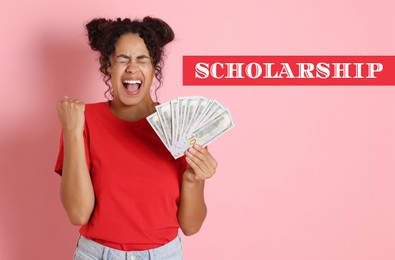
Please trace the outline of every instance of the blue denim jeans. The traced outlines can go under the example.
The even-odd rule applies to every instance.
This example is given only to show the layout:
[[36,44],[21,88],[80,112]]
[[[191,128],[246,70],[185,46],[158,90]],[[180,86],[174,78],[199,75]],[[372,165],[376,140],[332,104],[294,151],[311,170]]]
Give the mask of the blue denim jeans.
[[166,244],[160,247],[148,250],[138,251],[123,251],[110,248],[88,239],[80,235],[78,242],[76,250],[74,254],[74,260],[182,260],[182,245],[180,236],[178,236],[173,240]]

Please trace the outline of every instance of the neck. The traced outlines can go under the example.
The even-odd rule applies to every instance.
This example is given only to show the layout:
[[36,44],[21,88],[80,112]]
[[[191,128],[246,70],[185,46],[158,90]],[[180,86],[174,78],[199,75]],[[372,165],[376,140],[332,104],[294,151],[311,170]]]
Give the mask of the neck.
[[111,111],[114,115],[115,116],[123,120],[130,121],[137,121],[150,115],[156,111],[155,106],[156,105],[151,99],[150,102],[140,102],[139,104],[133,105],[124,105],[123,103],[112,100],[110,104]]

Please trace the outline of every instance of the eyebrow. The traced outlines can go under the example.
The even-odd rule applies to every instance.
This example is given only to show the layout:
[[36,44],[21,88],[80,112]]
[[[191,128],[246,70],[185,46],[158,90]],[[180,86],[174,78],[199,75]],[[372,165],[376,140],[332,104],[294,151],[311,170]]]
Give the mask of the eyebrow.
[[150,57],[146,55],[142,54],[144,55],[140,55],[136,58],[139,59],[144,59],[145,58],[150,59]]
[[117,58],[122,58],[129,59],[129,60],[132,58],[124,54],[120,54],[115,57]]
[[[131,57],[124,54],[120,54],[115,57],[117,58],[122,58],[129,59],[130,61]],[[137,59],[142,59],[146,58],[150,59],[150,57],[146,55],[142,54],[144,55],[141,55],[137,56]]]

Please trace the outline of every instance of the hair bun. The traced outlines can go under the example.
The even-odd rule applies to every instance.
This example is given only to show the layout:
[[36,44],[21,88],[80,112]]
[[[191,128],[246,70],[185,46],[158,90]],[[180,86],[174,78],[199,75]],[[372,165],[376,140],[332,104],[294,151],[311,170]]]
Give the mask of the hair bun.
[[90,21],[90,22],[86,24],[86,27],[88,34],[89,43],[92,49],[99,52],[104,45],[106,32],[107,32],[109,28],[113,21],[102,18],[97,18]]
[[162,47],[166,45],[168,43],[174,40],[175,36],[174,32],[168,24],[162,20],[158,18],[153,18],[148,16],[143,19],[143,24],[149,28],[154,31],[157,37],[158,44]]

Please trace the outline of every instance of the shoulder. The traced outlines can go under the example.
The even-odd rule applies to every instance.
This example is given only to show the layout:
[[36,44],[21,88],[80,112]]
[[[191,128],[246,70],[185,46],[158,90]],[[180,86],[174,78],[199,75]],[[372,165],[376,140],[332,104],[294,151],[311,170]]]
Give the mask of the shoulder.
[[92,121],[94,121],[101,120],[107,118],[110,110],[109,107],[109,103],[107,102],[100,102],[96,103],[89,103],[85,104],[85,113],[84,111],[86,121],[90,123],[91,125]]
[[104,102],[88,103],[85,104],[86,108],[91,109],[99,109],[107,107],[109,104],[109,102],[107,101],[102,101]]
[[90,112],[103,111],[107,109],[108,109],[109,105],[108,101],[106,102],[89,103],[85,104],[85,112],[92,113]]

